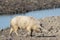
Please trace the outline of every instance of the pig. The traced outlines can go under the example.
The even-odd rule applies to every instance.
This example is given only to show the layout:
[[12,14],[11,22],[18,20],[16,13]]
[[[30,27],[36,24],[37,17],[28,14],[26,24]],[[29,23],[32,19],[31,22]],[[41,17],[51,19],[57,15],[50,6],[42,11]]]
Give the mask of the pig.
[[42,28],[43,29],[40,25],[40,24],[39,20],[33,17],[29,16],[17,16],[13,18],[12,18],[10,22],[10,27],[11,27],[9,35],[10,34],[13,32],[15,32],[18,37],[17,29],[18,31],[18,28],[22,29],[27,30],[27,34],[31,36],[32,36],[32,32],[34,31],[37,32],[41,32],[40,28],[41,29]]

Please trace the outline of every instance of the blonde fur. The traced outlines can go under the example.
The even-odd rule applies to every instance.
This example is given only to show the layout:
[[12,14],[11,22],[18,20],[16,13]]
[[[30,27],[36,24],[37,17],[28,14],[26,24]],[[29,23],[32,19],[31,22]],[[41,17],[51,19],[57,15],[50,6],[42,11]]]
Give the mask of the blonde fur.
[[18,37],[17,29],[18,31],[18,28],[27,30],[28,32],[28,34],[32,35],[31,32],[31,30],[38,32],[39,32],[41,27],[40,26],[40,22],[36,19],[32,17],[28,16],[18,16],[14,17],[11,21],[10,24],[11,29],[10,30],[10,34],[13,32],[15,32]]

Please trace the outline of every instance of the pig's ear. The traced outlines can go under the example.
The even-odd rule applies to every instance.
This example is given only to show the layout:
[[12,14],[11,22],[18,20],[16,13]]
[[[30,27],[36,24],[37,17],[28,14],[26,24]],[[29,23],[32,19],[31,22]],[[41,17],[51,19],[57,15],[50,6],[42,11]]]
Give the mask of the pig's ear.
[[42,23],[39,25],[42,27],[44,27]]

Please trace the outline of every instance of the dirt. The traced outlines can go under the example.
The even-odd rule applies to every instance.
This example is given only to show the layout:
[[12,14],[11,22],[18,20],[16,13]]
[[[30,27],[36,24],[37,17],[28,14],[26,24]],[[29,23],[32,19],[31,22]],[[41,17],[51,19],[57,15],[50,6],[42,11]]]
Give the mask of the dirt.
[[43,31],[38,33],[34,32],[33,31],[33,36],[32,37],[30,36],[23,36],[28,32],[25,30],[21,30],[23,29],[19,30],[18,31],[19,36],[18,36],[13,32],[11,37],[9,34],[10,28],[8,28],[0,30],[0,40],[60,40],[60,16],[51,16],[53,17],[48,17],[40,19],[39,18],[40,22],[40,26],[49,31],[47,32],[43,30],[40,31]]
[[0,15],[4,15],[3,14],[5,15],[10,14],[10,15],[14,14],[18,14],[19,13],[20,14],[25,13],[31,11],[39,10],[48,9],[60,8],[60,0],[0,0]]

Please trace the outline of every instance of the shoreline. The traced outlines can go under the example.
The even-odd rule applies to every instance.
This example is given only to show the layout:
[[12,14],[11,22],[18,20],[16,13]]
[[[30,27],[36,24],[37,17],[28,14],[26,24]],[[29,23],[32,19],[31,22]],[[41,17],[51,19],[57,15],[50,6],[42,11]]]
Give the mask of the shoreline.
[[41,10],[47,9],[60,8],[60,0],[27,0],[29,1],[25,0],[0,0],[0,15],[4,14],[8,15],[6,14],[19,14],[17,13],[21,14],[19,13],[25,13],[30,11]]

